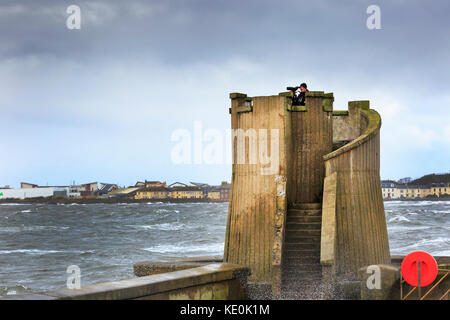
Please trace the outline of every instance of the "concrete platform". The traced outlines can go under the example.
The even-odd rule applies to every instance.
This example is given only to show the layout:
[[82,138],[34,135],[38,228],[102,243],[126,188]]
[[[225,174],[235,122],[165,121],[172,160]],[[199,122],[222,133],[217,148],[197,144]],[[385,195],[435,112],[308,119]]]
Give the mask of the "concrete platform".
[[152,260],[135,263],[133,267],[134,274],[139,277],[170,272],[182,270],[204,266],[210,264],[223,262],[223,256],[200,256],[198,257],[179,257],[167,258],[156,260]]

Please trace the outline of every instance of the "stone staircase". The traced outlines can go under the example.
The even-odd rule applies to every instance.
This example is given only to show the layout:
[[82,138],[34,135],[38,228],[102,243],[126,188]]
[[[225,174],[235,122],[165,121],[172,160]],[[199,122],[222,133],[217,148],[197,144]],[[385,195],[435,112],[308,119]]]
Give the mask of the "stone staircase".
[[320,299],[321,293],[321,279],[320,250],[322,209],[320,203],[304,203],[294,205],[288,210],[286,224],[286,229],[284,245],[282,273],[282,298],[287,299]]

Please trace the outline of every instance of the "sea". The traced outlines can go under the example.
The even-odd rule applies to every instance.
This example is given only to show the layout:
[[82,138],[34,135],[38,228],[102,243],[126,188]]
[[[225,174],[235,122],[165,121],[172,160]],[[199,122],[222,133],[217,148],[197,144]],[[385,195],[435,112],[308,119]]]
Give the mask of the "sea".
[[[133,278],[133,263],[167,257],[181,257],[222,255],[223,251],[228,207],[228,203],[171,203],[150,202],[144,203],[94,204],[0,204],[0,297],[56,289],[65,287],[73,265],[80,269],[81,285]],[[385,201],[385,212],[388,229],[391,255],[404,255],[417,250],[422,250],[436,256],[450,256],[450,201]]]

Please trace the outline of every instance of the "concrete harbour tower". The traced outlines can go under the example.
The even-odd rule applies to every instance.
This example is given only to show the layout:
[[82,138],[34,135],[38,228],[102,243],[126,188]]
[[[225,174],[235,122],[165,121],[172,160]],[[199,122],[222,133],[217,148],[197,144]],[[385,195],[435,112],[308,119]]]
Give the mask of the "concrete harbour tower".
[[291,106],[292,93],[288,92],[272,96],[249,97],[241,93],[232,93],[230,110],[233,141],[232,183],[225,242],[224,261],[249,267],[252,273],[250,280],[259,288],[264,288],[275,298],[290,298],[309,299],[333,297],[357,280],[357,271],[364,266],[390,263],[390,255],[380,180],[380,135],[381,119],[378,113],[369,107],[369,101],[352,101],[348,103],[348,111],[333,111],[334,94],[316,91],[306,93],[306,106]]

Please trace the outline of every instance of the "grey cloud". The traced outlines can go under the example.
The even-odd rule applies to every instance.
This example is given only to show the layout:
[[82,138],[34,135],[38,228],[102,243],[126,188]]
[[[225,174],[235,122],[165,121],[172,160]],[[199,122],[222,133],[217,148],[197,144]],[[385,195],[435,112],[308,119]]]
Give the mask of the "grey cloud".
[[[374,2],[370,0],[353,1],[237,0],[180,0],[128,1],[44,0],[34,1],[4,0],[0,5],[0,84],[3,90],[0,100],[2,128],[13,130],[18,127],[25,132],[31,125],[36,135],[50,135],[61,128],[78,129],[97,134],[96,127],[120,141],[132,141],[137,131],[141,136],[147,132],[146,126],[159,132],[162,140],[171,135],[169,131],[180,126],[189,127],[192,120],[202,119],[213,126],[224,128],[230,126],[226,111],[229,103],[227,95],[228,91],[243,91],[251,95],[275,94],[287,85],[304,79],[315,89],[335,92],[337,106],[344,107],[347,99],[366,98],[380,104],[379,109],[385,114],[386,150],[394,150],[393,143],[388,140],[397,124],[406,121],[425,130],[432,129],[439,133],[449,101],[450,38],[449,1],[377,1],[381,8],[382,30],[369,31],[366,27],[366,8]],[[66,8],[72,4],[80,5],[82,12],[82,30],[68,30],[65,26]],[[141,150],[139,144],[125,147],[131,152],[142,152],[142,157],[151,157],[153,151]],[[99,153],[102,144],[110,146],[107,134],[99,135]],[[14,138],[15,143],[29,144],[25,133]],[[407,110],[407,117],[395,111],[395,103]],[[157,172],[174,170],[155,166]],[[386,163],[393,163],[393,158],[385,154]],[[73,138],[74,148],[84,148]],[[422,121],[425,115],[433,119],[426,123]],[[163,148],[158,151],[165,156],[169,151]],[[48,150],[43,141],[42,148]]]

